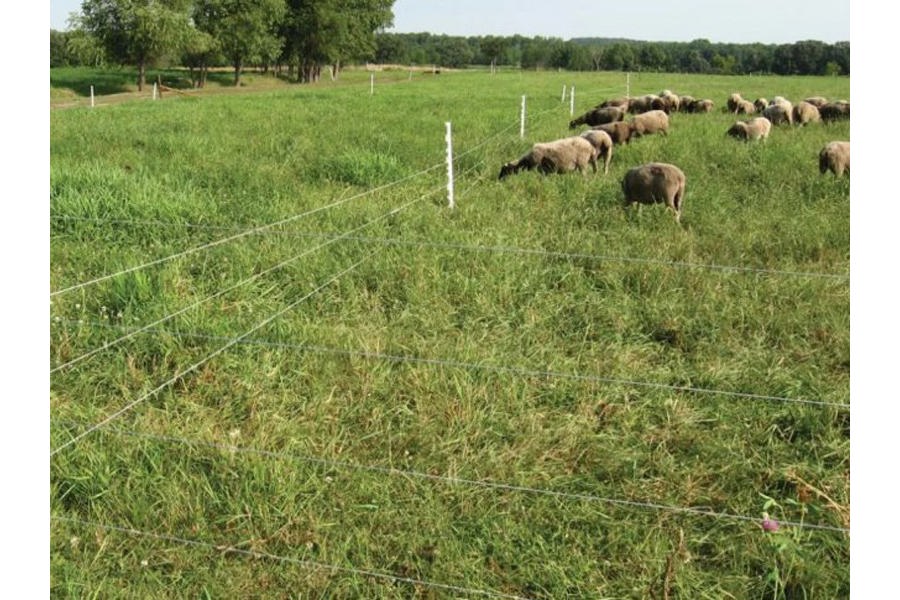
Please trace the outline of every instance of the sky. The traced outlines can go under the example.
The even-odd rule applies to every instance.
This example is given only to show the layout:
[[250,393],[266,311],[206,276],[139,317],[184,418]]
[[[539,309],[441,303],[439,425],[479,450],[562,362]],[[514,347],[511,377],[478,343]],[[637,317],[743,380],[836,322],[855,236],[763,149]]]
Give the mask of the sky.
[[[787,43],[811,39],[831,43],[850,40],[850,0],[788,0],[778,3],[777,12],[772,5],[728,2],[720,0],[653,0],[606,2],[594,0],[554,0],[549,3],[518,0],[396,0],[394,7],[394,27],[389,31],[404,32],[425,32],[454,35],[514,35],[556,37],[567,39],[575,37],[617,37],[650,41],[689,41],[702,37],[713,42],[752,43]],[[50,24],[52,29],[65,30],[69,14],[80,10],[81,0],[50,0]]]

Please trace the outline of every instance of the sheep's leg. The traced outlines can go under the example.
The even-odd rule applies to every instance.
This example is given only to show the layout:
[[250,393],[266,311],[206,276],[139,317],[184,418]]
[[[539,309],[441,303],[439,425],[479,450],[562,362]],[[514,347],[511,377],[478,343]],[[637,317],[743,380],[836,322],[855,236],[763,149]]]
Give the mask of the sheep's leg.
[[673,210],[675,215],[676,223],[680,224],[680,217],[683,204],[683,189],[678,189],[673,198],[671,204]]
[[612,153],[612,147],[608,148],[606,152],[604,170],[604,174],[608,174],[608,170],[611,159]]

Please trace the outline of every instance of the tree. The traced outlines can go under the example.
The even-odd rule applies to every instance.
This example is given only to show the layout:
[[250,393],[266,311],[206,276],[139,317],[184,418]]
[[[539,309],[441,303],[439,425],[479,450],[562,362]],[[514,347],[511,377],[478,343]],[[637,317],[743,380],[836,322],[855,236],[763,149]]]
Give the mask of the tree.
[[481,52],[490,65],[493,70],[503,56],[507,46],[508,42],[506,38],[494,36],[488,36],[480,40],[479,45]]
[[142,91],[146,81],[146,68],[167,54],[175,51],[183,41],[190,28],[188,17],[188,0],[84,0],[82,4],[82,15],[80,23],[86,31],[98,39],[109,57],[116,62],[136,65],[138,69],[138,89]]
[[324,64],[332,65],[333,76],[338,76],[343,61],[355,59],[375,59],[378,48],[375,33],[391,25],[393,18],[392,8],[393,0],[288,0],[288,14],[280,31],[286,43],[281,57],[292,65],[298,65],[298,79],[308,82],[317,80]]
[[201,88],[205,86],[209,66],[220,56],[218,43],[210,34],[196,29],[192,29],[185,42],[182,57],[182,63],[188,67],[192,83],[195,88]]
[[278,34],[278,29],[286,13],[285,0],[196,0],[193,18],[197,28],[215,38],[222,52],[234,69],[234,85],[239,87],[244,66],[255,59],[261,61],[275,57],[280,53],[283,41]]

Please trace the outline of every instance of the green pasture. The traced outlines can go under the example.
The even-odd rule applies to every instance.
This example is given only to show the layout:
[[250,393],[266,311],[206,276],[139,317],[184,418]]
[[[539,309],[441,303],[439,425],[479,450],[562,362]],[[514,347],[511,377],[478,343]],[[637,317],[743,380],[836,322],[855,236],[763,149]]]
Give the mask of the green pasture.
[[[765,143],[742,143],[724,135],[736,118],[721,110],[729,93],[799,100],[812,94],[849,100],[849,79],[630,74],[631,95],[671,90],[716,102],[713,114],[672,114],[671,132],[615,148],[609,174],[517,175],[498,182],[499,167],[539,142],[571,135],[562,87],[575,85],[576,115],[626,90],[626,74],[545,72],[378,72],[373,95],[361,69],[312,85],[270,84],[144,99],[88,108],[82,92],[95,70],[51,88],[72,91],[80,105],[50,110],[51,597],[58,598],[573,598],[812,599],[849,597],[849,179],[819,174],[817,153],[828,140],[849,140],[849,122],[775,128]],[[674,162],[688,177],[681,225],[660,205],[623,210],[620,183],[628,168],[650,161]],[[456,209],[446,206],[445,123],[452,122]],[[525,139],[519,139],[520,96],[527,96]],[[761,530],[763,512],[783,523],[776,533]]]

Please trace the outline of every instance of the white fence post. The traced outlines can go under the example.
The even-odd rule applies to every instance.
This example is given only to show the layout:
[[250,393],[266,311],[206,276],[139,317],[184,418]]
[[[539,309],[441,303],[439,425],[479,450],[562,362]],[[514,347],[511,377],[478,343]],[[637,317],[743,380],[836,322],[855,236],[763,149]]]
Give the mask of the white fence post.
[[524,94],[521,99],[520,124],[520,139],[524,139],[525,126],[526,106],[526,97]]
[[370,77],[370,95],[374,95],[374,84],[375,74],[371,72]]
[[571,86],[570,97],[570,115],[574,115],[575,105],[575,85]]
[[446,130],[447,156],[447,168],[448,182],[447,186],[448,192],[448,207],[451,209],[455,208],[453,170],[452,147],[452,139],[451,122],[445,122]]
[[92,84],[90,87],[90,106],[93,108],[95,106],[94,87]]
[[561,102],[565,103],[567,87],[564,83],[562,90]]
[[153,100],[157,100],[158,94],[157,83],[154,83],[153,86],[152,98]]

